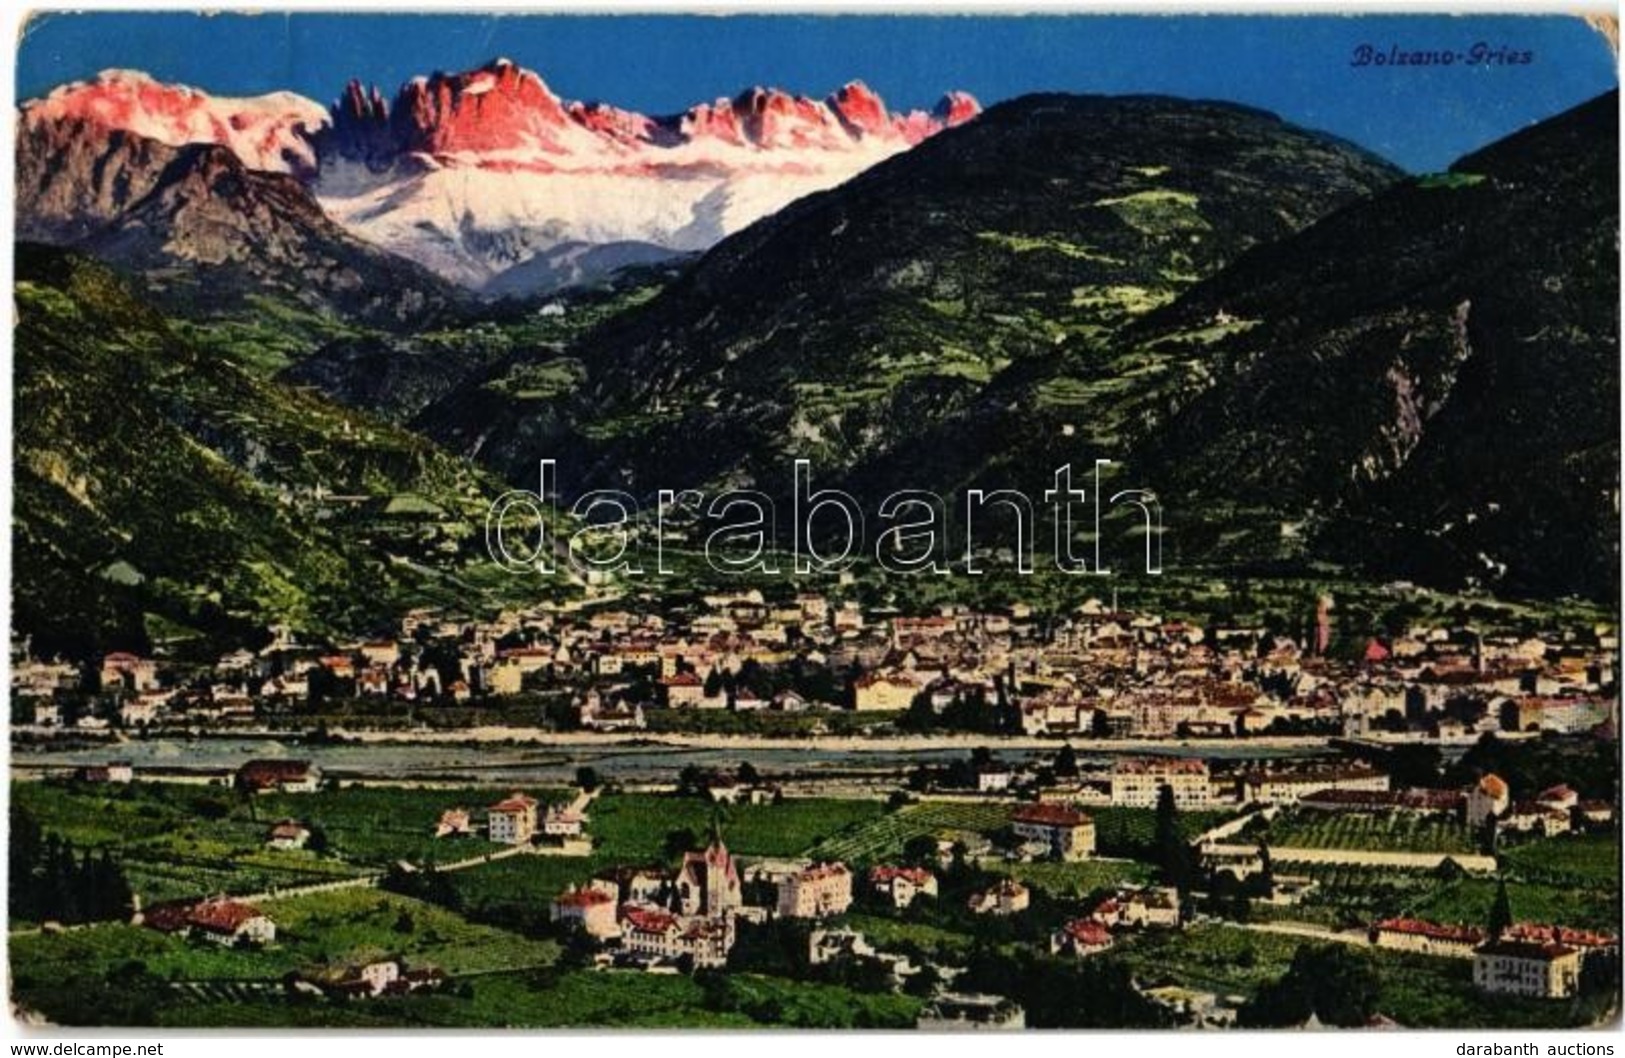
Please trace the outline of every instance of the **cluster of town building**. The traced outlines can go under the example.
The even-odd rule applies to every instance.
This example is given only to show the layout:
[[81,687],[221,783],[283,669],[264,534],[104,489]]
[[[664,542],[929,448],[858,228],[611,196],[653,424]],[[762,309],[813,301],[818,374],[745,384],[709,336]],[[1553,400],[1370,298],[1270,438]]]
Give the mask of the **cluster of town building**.
[[1587,958],[1618,957],[1620,939],[1613,933],[1521,922],[1513,924],[1492,938],[1483,927],[1460,924],[1445,924],[1399,916],[1374,923],[1370,932],[1371,942],[1381,948],[1472,960],[1474,981],[1485,992],[1537,998],[1569,998],[1578,991],[1582,966]]
[[[262,947],[275,943],[278,931],[272,917],[250,901],[215,896],[201,901],[172,901],[136,910],[131,922],[164,933],[229,947]],[[432,966],[409,967],[398,958],[386,958],[339,967],[313,978],[299,977],[291,983],[296,991],[345,999],[405,994],[442,985],[446,974]]]
[[[686,853],[677,869],[624,866],[602,871],[587,884],[559,894],[550,904],[553,921],[576,927],[597,941],[612,942],[624,961],[648,966],[685,961],[698,968],[725,966],[740,920],[761,922],[773,917],[792,919],[821,919],[845,913],[853,902],[853,876],[841,863],[765,863],[743,872],[715,828],[705,849]],[[747,882],[766,883],[776,896],[771,906],[746,905],[743,888]]]
[[[1536,636],[1491,635],[1450,628],[1421,628],[1333,655],[1327,602],[1296,638],[1240,627],[1202,628],[1091,601],[1059,619],[1016,606],[990,613],[953,605],[916,617],[809,593],[775,603],[750,590],[710,597],[674,616],[545,606],[480,622],[418,610],[387,637],[347,644],[307,644],[279,628],[261,650],[239,650],[204,668],[114,652],[89,667],[14,653],[12,688],[32,708],[33,732],[261,724],[284,708],[339,698],[409,701],[447,708],[514,701],[533,689],[568,695],[581,728],[609,731],[642,729],[654,712],[893,712],[950,725],[979,710],[999,713],[1003,730],[1034,736],[1191,740],[1303,732],[1358,739],[1472,740],[1485,732],[1615,732],[1617,634],[1601,627]],[[808,957],[813,964],[854,955],[883,962],[899,984],[919,969],[834,922],[859,896],[899,910],[940,895],[938,873],[926,865],[882,864],[860,871],[842,862],[738,862],[716,831],[674,867],[619,865],[551,898],[551,919],[601,943],[606,959],[647,967],[726,965],[742,923],[794,918],[814,922]],[[1549,835],[1612,824],[1614,808],[1559,785],[1517,802],[1503,779],[1488,774],[1466,789],[1395,788],[1386,771],[1350,760],[1213,764],[1196,750],[1157,748],[1047,780],[1038,800],[1013,808],[1004,857],[1076,862],[1096,853],[1095,806],[1154,808],[1167,797],[1182,812],[1230,805],[1283,806],[1306,812],[1440,815],[1480,828]],[[1480,928],[1394,917],[1371,925],[1373,945],[1473,961],[1473,980],[1487,992],[1546,997],[1573,996],[1587,958],[1619,953],[1615,935],[1520,922],[1492,937]],[[437,838],[477,835],[518,851],[591,849],[584,802],[548,806],[517,790],[483,808],[448,807],[432,827]],[[1173,889],[1125,889],[1066,920],[1048,940],[1051,953],[1083,958],[1111,949],[1124,930],[1179,927],[1183,910]],[[250,902],[218,898],[149,908],[139,916],[148,927],[226,944],[273,944],[276,925]],[[437,984],[439,972],[386,959],[310,985],[333,995],[386,995]],[[945,991],[929,1004],[921,1024],[1018,1026],[1023,1012],[1006,999]],[[309,760],[247,761],[231,778],[245,792],[311,792],[322,786],[321,768]],[[1008,876],[969,895],[969,912],[996,917],[1026,913],[1033,893]],[[1260,849],[1212,844],[1200,865],[1245,876],[1266,869]],[[1005,798],[1022,784],[1019,769],[986,759],[971,777],[976,792]],[[264,843],[284,852],[311,847],[314,828],[292,817],[269,823]],[[766,790],[721,778],[705,786],[715,800],[759,799]],[[81,778],[117,784],[134,779],[128,761],[82,768]]]
[[[78,727],[251,722],[270,708],[345,697],[455,704],[508,699],[539,686],[572,691],[581,727],[602,730],[639,729],[656,709],[801,712],[812,710],[897,711],[926,708],[941,716],[956,702],[1003,710],[1007,729],[1033,735],[1159,738],[1231,738],[1274,731],[1362,735],[1375,730],[1440,739],[1471,738],[1484,731],[1586,731],[1616,721],[1617,633],[1606,626],[1527,636],[1481,634],[1465,628],[1415,628],[1404,636],[1366,641],[1356,658],[1328,654],[1333,634],[1327,601],[1297,637],[1253,627],[1203,627],[1088,601],[1060,620],[1039,615],[1019,604],[992,613],[952,604],[926,616],[912,616],[810,593],[773,603],[754,590],[707,597],[700,606],[669,617],[607,608],[574,610],[550,604],[481,621],[416,610],[388,637],[339,645],[301,643],[285,628],[274,629],[266,647],[227,654],[202,673],[128,653],[106,654],[94,667],[30,658],[23,643],[12,666],[14,691],[34,701],[36,727],[63,725],[62,694],[100,689],[102,705],[72,717]],[[772,673],[791,663],[831,674],[818,691],[790,679],[736,680],[749,667]]]
[[[939,839],[935,865],[879,864],[860,872],[842,862],[783,860],[737,861],[715,825],[705,848],[686,852],[675,866],[617,864],[551,898],[550,919],[595,941],[605,963],[649,969],[725,967],[742,923],[800,919],[813,923],[807,956],[811,966],[854,955],[883,964],[898,988],[920,969],[902,954],[877,950],[863,934],[835,923],[865,893],[870,905],[902,911],[918,901],[939,899],[939,875],[957,857],[1078,862],[1096,854],[1096,823],[1077,801],[1046,800],[1018,804],[1010,811],[1007,837],[997,850],[985,838],[974,847]],[[1574,996],[1587,958],[1618,958],[1619,938],[1611,933],[1521,922],[1490,936],[1485,928],[1400,917],[1374,922],[1368,939],[1376,947],[1472,960],[1474,983],[1488,993],[1549,998]],[[1513,825],[1529,812],[1559,833],[1555,819],[1584,813],[1584,804],[1564,785],[1541,792],[1528,807],[1511,801],[1507,784],[1491,773],[1465,790],[1390,790],[1388,776],[1369,767],[1312,765],[1281,773],[1246,773],[1225,783],[1240,783],[1258,806],[1289,805],[1308,811],[1465,812],[1468,822]],[[588,793],[567,804],[545,804],[519,790],[478,809],[447,807],[432,826],[434,837],[451,840],[477,836],[519,852],[590,853]],[[1125,931],[1180,928],[1187,910],[1172,887],[1125,887],[1062,922],[1049,937],[1050,954],[1083,959],[1110,950]],[[155,906],[136,915],[149,928],[231,945],[270,945],[277,935],[273,920],[250,902],[223,897]],[[1112,768],[1108,800],[1113,804],[1148,808],[1170,795],[1183,808],[1211,805],[1215,787],[1206,762],[1191,759],[1124,756]],[[439,984],[439,972],[425,966],[410,971],[398,960],[381,960],[303,986],[338,998],[394,994]],[[927,1027],[1020,1027],[1023,1012],[1000,997],[939,991],[920,1018]],[[248,793],[315,791],[322,783],[321,768],[308,760],[266,759],[245,762],[235,774],[236,786]],[[1034,896],[1025,883],[1007,875],[969,894],[965,906],[973,914],[999,918],[1028,913]],[[296,819],[273,822],[266,843],[281,849],[305,848],[312,830]],[[1256,851],[1244,863],[1209,854],[1205,839],[1199,846],[1203,868],[1243,876],[1267,869]],[[130,781],[129,765],[107,765],[102,781]]]

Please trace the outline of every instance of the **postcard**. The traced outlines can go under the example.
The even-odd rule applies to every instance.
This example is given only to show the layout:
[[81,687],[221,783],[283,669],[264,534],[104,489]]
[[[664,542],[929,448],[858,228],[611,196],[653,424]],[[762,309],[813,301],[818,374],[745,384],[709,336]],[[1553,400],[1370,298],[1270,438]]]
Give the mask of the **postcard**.
[[1620,322],[1617,19],[1610,14],[552,13],[40,11],[21,22],[16,55],[7,983],[21,1028],[766,1030],[1584,1029],[1620,1017]]

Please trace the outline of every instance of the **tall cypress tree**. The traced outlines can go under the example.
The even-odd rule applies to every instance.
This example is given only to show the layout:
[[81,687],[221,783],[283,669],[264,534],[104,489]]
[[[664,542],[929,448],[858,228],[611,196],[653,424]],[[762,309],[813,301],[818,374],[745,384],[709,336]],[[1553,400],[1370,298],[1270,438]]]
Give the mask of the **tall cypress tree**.
[[1488,922],[1488,934],[1492,940],[1498,939],[1512,924],[1513,920],[1505,879],[1501,878],[1499,882],[1496,896],[1491,909]]
[[38,823],[28,811],[13,811],[11,832],[9,838],[8,908],[12,919],[31,920],[38,917],[39,887],[38,873],[42,865],[43,841]]
[[127,918],[133,909],[134,895],[122,867],[109,850],[77,852],[72,844],[56,834],[43,835],[35,821],[22,812],[15,817],[9,840],[11,859],[8,893],[10,914],[13,918],[38,921],[51,920],[68,923]]
[[1164,783],[1159,790],[1156,812],[1156,843],[1163,884],[1177,887],[1182,898],[1188,894],[1192,881],[1192,867],[1189,848],[1180,830],[1174,791],[1170,785]]

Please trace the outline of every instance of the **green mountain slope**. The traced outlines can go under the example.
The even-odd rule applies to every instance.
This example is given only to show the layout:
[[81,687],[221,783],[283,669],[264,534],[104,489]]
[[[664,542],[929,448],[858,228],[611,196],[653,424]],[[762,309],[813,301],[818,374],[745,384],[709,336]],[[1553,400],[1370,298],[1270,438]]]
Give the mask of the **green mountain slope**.
[[15,386],[14,625],[42,649],[79,654],[115,647],[147,647],[154,639],[192,640],[200,650],[256,638],[271,621],[311,630],[362,631],[388,619],[393,609],[411,604],[479,600],[480,585],[467,582],[491,571],[478,534],[494,483],[479,471],[416,437],[298,391],[266,382],[227,357],[199,351],[103,266],[70,252],[22,243],[18,252]]
[[[529,480],[539,456],[567,457],[565,488],[613,485],[644,491],[725,481],[781,487],[792,455],[811,457],[829,476],[891,458],[914,439],[972,406],[991,380],[1068,346],[1100,350],[1118,329],[1258,245],[1279,238],[1397,178],[1396,170],[1356,148],[1240,106],[1151,98],[1051,96],[1008,102],[829,192],[808,197],[721,243],[648,304],[614,319],[562,354],[542,350],[508,358],[427,410],[417,422],[434,437],[517,480]],[[488,397],[508,376],[550,374],[566,382],[544,393],[502,401]]]
[[[614,314],[645,301],[677,274],[678,263],[626,267],[610,276],[539,299],[509,299],[485,306],[454,324],[407,334],[362,329],[334,339],[299,357],[277,376],[288,383],[312,386],[343,404],[371,411],[396,422],[408,422],[473,377],[489,383],[489,388],[465,387],[459,412],[476,422],[487,415],[479,406],[488,400],[498,415],[507,402],[541,399],[557,391],[560,384],[573,384],[578,375],[564,352],[573,341]],[[493,364],[502,364],[498,372],[487,372]]]
[[1214,382],[1154,433],[1140,463],[1167,496],[1203,518],[1184,545],[1189,555],[1256,556],[1280,549],[1282,522],[1292,523],[1312,553],[1383,572],[1433,580],[1470,580],[1512,591],[1613,597],[1618,584],[1619,392],[1618,144],[1617,94],[1609,94],[1463,158],[1447,173],[1411,180],[1275,246],[1260,249],[1136,329],[1130,351],[1155,346],[1224,314],[1258,322],[1209,345],[1203,364]]
[[302,351],[332,334],[364,326],[397,332],[458,319],[472,301],[465,293],[421,267],[352,236],[327,217],[309,191],[291,175],[250,170],[227,148],[203,144],[174,147],[127,132],[109,132],[75,119],[21,121],[17,145],[17,227],[20,238],[83,250],[141,280],[144,294],[174,313],[220,327],[222,340],[259,341],[268,347]]

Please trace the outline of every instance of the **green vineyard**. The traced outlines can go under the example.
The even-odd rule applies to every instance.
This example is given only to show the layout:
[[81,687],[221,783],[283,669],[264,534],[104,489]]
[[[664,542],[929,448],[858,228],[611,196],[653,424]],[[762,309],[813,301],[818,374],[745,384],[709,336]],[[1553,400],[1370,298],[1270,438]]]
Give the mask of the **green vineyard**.
[[894,813],[860,824],[815,845],[807,854],[819,859],[839,860],[856,864],[874,863],[899,856],[906,841],[919,836],[951,837],[955,832],[985,834],[998,830],[1007,824],[1014,805],[955,802],[928,802],[907,806]]
[[1283,816],[1270,824],[1267,841],[1273,846],[1318,849],[1470,854],[1477,851],[1477,844],[1466,827],[1458,822],[1408,813],[1379,816],[1360,814],[1325,815],[1302,812]]

